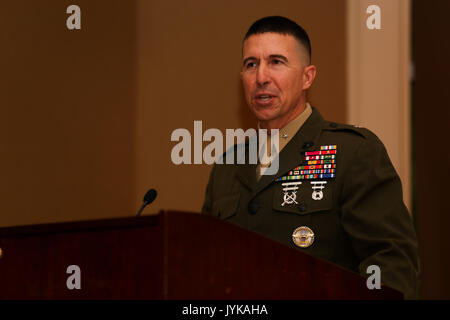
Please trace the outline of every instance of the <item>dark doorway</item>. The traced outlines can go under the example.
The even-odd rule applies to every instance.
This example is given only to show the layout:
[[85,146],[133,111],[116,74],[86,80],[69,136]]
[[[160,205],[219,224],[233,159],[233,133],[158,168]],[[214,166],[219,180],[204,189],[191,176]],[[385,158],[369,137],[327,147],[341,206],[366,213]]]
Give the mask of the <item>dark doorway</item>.
[[421,274],[420,299],[450,299],[450,197],[447,186],[450,181],[450,133],[450,21],[448,17],[450,13],[450,1],[434,0],[427,1],[419,0],[413,0],[413,59],[415,67],[415,78],[413,84],[412,98],[413,102],[413,146],[414,202],[414,213],[417,225],[422,270]]

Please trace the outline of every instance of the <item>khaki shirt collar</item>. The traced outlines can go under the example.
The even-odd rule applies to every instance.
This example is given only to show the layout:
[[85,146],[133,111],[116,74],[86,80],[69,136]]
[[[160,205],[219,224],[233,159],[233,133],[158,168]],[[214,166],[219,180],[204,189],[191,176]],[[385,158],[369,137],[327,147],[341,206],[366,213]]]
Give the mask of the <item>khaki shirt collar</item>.
[[[305,110],[290,122],[283,127],[284,128],[279,129],[279,153],[284,148],[295,135],[312,113],[312,109],[309,103],[307,101]],[[260,129],[260,126],[258,122],[258,129]]]
[[[279,129],[279,149],[278,153],[280,153],[283,149],[296,134],[300,129],[312,113],[312,109],[309,103],[307,101],[305,110],[299,115],[286,125],[283,128]],[[256,176],[258,182],[261,176],[260,173],[261,164],[258,164],[256,169],[257,173]],[[271,152],[270,148],[271,144],[270,140],[270,136],[267,136],[269,140],[267,144],[269,154]],[[260,129],[260,126],[258,122],[258,129]],[[268,167],[268,165],[262,167]]]
[[304,111],[290,122],[282,128],[280,129],[279,134],[279,149],[280,147],[279,153],[284,148],[295,135],[312,113],[312,109],[309,103],[306,103],[306,107]]

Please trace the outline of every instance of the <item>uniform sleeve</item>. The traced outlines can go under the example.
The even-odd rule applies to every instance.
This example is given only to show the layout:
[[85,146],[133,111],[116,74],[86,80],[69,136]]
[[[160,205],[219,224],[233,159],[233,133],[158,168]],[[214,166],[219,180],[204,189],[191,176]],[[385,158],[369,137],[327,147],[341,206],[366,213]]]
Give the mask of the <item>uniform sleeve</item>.
[[401,182],[393,166],[381,141],[372,134],[362,142],[353,158],[352,163],[346,175],[342,195],[342,226],[350,237],[353,248],[360,260],[359,269],[360,274],[367,277],[366,268],[371,265],[379,265],[381,272],[381,282],[404,293],[405,298],[415,298],[419,269],[419,264],[416,235],[412,219],[403,203]]
[[214,165],[210,173],[209,180],[206,189],[205,197],[201,212],[207,214],[211,214],[212,208],[213,197],[212,190],[213,183],[215,170],[215,165]]

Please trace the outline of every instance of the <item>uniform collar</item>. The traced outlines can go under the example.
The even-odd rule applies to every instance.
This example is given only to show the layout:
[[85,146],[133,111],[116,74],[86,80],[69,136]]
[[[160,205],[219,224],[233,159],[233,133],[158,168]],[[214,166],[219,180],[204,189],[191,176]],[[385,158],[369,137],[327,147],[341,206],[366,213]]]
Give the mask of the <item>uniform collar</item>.
[[[284,128],[279,129],[279,147],[280,153],[289,142],[295,135],[305,122],[312,113],[312,109],[311,105],[307,101],[306,105],[305,110],[290,122],[283,127]],[[258,124],[258,129],[261,129],[259,122]]]
[[[283,128],[279,129],[279,143],[278,147],[280,153],[284,148],[292,139],[308,118],[312,114],[312,109],[309,103],[306,103],[305,110],[290,122],[286,125]],[[258,166],[256,170],[257,182],[261,178],[260,173],[260,166]],[[271,140],[269,140],[267,144],[269,151],[271,144]],[[259,129],[259,124],[258,127]]]
[[312,113],[312,109],[309,103],[306,103],[306,107],[304,111],[294,119],[282,128],[279,131],[279,136],[280,138],[279,145],[280,150],[281,152],[284,148],[292,139],[298,131],[306,121],[311,114]]

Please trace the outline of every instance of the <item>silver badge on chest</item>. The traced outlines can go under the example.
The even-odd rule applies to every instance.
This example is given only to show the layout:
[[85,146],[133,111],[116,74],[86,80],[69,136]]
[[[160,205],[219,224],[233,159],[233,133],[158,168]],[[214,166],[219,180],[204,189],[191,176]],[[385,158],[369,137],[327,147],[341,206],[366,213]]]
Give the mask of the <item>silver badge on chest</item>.
[[311,183],[313,191],[312,195],[312,199],[315,200],[322,200],[323,198],[323,193],[322,189],[326,188],[325,187],[324,185],[328,182],[326,181],[312,181]]
[[298,186],[299,185],[303,183],[299,181],[297,182],[290,182],[282,183],[284,195],[283,196],[283,203],[280,205],[283,206],[286,204],[298,204],[298,202],[296,201]]

